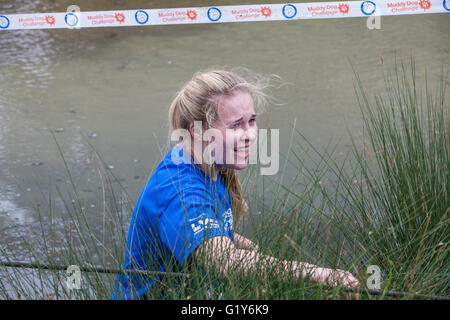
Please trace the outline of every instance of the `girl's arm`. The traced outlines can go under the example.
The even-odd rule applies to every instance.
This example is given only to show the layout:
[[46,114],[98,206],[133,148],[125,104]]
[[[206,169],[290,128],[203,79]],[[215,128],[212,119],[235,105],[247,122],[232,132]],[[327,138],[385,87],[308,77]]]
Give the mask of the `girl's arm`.
[[234,233],[234,238],[235,246],[240,249],[251,250],[255,250],[255,252],[258,248],[258,245],[247,238],[246,238],[243,236],[236,233]]
[[299,277],[315,282],[334,286],[341,285],[352,287],[360,286],[358,280],[350,273],[342,270],[334,269],[321,268],[315,265],[303,262],[282,260],[272,257],[263,255],[255,251],[237,249],[229,238],[220,236],[209,239],[198,248],[193,254],[194,258],[201,264],[209,270],[217,271],[222,275],[226,277],[233,271],[245,275],[249,275],[255,272],[264,276],[272,276],[275,274],[286,280],[291,276]]

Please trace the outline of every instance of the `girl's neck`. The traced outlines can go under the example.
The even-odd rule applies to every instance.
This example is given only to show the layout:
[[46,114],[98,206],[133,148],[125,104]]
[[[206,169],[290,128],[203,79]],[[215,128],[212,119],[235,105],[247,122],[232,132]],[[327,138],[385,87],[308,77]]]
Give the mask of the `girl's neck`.
[[207,176],[213,181],[217,181],[218,177],[218,174],[219,170],[216,165],[210,165],[205,162],[203,158],[203,154],[197,154],[200,152],[196,151],[194,147],[192,153],[188,152],[184,146],[183,149],[183,153],[186,152],[186,154],[192,154],[194,158],[195,162],[199,167],[205,174]]

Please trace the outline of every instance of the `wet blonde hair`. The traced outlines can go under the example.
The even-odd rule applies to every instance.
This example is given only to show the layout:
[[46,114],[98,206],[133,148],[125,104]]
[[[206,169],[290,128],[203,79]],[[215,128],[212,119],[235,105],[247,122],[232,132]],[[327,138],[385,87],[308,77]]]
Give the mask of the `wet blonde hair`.
[[[222,98],[231,96],[238,91],[248,92],[253,98],[256,112],[260,113],[264,107],[267,100],[264,90],[268,85],[268,81],[263,77],[256,75],[252,75],[247,71],[248,77],[244,78],[235,71],[217,70],[212,70],[196,73],[193,77],[177,94],[170,107],[169,113],[170,133],[177,129],[184,129],[189,131],[190,124],[196,121],[201,121],[205,130],[211,128],[213,124],[219,117],[218,111],[220,102]],[[230,195],[232,209],[235,222],[238,224],[243,216],[247,213],[248,206],[243,196],[242,189],[237,174],[236,170],[228,168],[220,168],[219,173],[224,180]]]

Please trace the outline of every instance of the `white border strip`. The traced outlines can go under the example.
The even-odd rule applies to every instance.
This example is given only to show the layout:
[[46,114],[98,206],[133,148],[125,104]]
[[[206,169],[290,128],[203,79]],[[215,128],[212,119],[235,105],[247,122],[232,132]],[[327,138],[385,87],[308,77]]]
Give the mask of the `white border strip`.
[[149,9],[131,10],[100,11],[78,12],[41,13],[29,14],[0,14],[0,31],[6,30],[76,28],[140,26],[183,24],[214,23],[293,20],[304,19],[319,19],[338,18],[399,15],[414,14],[445,13],[450,12],[450,0],[407,0],[379,1],[371,0],[369,1],[352,1],[278,4],[200,7],[188,8]]

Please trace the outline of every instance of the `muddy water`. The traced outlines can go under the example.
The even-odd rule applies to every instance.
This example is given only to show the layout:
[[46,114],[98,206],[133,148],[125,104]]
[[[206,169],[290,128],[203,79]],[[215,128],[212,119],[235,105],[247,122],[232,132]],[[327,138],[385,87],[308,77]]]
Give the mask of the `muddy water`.
[[[102,28],[71,30],[6,31],[0,33],[0,212],[1,243],[12,242],[19,234],[10,225],[37,226],[36,204],[46,207],[50,191],[56,185],[63,190],[71,189],[63,162],[52,134],[56,137],[72,174],[84,207],[94,222],[100,214],[102,203],[100,173],[96,166],[97,160],[89,144],[95,148],[134,200],[161,157],[159,146],[165,146],[168,130],[167,115],[169,105],[177,89],[197,71],[216,66],[241,66],[266,75],[277,74],[285,85],[272,91],[281,104],[272,106],[260,119],[260,127],[280,128],[281,150],[286,150],[290,136],[290,130],[295,118],[297,128],[317,146],[324,146],[332,139],[338,143],[340,155],[349,150],[346,125],[356,136],[361,133],[362,123],[353,89],[354,79],[349,60],[354,64],[369,92],[378,92],[384,87],[382,71],[393,63],[394,58],[406,60],[414,56],[420,78],[426,67],[430,81],[438,77],[442,64],[448,67],[450,46],[450,18],[445,14],[381,17],[381,30],[368,30],[364,18],[178,26]],[[62,12],[70,4],[76,3],[84,10],[103,10],[203,6],[209,5],[209,1],[61,1],[55,6],[52,1],[2,1],[0,5],[0,13]],[[228,5],[238,2],[217,0],[216,5]],[[62,203],[55,200],[55,207],[62,209]]]

